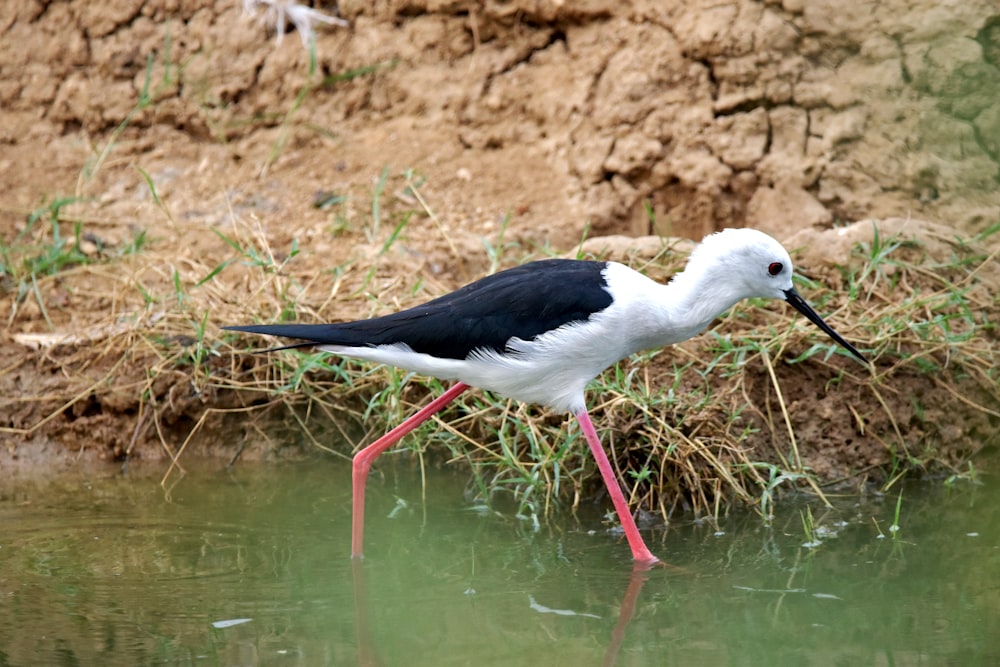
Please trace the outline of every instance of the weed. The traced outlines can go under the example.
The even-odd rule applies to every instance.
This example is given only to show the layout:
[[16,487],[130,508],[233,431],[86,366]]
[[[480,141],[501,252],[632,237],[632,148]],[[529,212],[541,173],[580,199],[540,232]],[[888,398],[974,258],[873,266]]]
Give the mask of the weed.
[[290,125],[293,118],[315,86],[314,79],[317,67],[316,62],[315,41],[310,39],[306,45],[308,52],[308,61],[306,81],[299,90],[289,109],[284,115],[280,124],[279,132],[269,154],[262,165],[259,174],[260,179],[267,175],[270,167],[282,153],[290,132]]
[[944,483],[946,486],[951,487],[955,486],[960,481],[966,481],[975,484],[981,484],[979,474],[971,460],[967,462],[966,470],[960,472],[956,472],[948,476]]
[[150,192],[156,207],[160,209],[171,224],[177,224],[169,210],[162,201],[156,188],[155,182],[149,174],[143,169],[137,166],[136,168],[143,178]]
[[891,534],[894,542],[900,540],[901,523],[900,518],[902,503],[903,492],[900,489],[895,507],[893,521],[889,527],[889,531]]
[[50,330],[53,325],[48,313],[40,285],[42,280],[72,268],[93,261],[81,249],[82,226],[79,222],[73,223],[73,233],[71,237],[63,236],[61,220],[62,209],[80,200],[75,197],[57,197],[48,204],[33,211],[28,215],[24,227],[9,244],[0,239],[0,278],[3,282],[5,291],[15,291],[8,320],[8,326],[16,317],[19,308],[29,296],[33,297]]
[[148,245],[148,237],[145,229],[141,229],[134,233],[121,249],[121,255],[125,257],[138,254],[140,252]]
[[[757,477],[760,494],[758,498],[758,508],[766,523],[770,523],[774,517],[774,507],[779,489],[785,484],[794,485],[807,477],[804,473],[789,472],[774,464],[763,462],[756,462],[748,465],[755,471],[763,470],[767,473],[766,477]],[[742,464],[738,467],[743,468],[745,464]]]
[[153,52],[147,54],[144,80],[135,105],[115,128],[101,150],[91,157],[86,163],[80,173],[77,186],[77,196],[83,191],[85,185],[95,177],[123,134],[137,116],[155,103],[161,93],[176,84],[185,66],[184,62],[180,64],[173,63],[171,55],[172,43],[169,31],[164,34],[162,53],[162,76],[153,88],[153,76],[156,61]]
[[[292,123],[297,113],[314,90],[330,87],[340,82],[350,81],[361,76],[373,74],[384,68],[396,66],[394,60],[369,66],[348,70],[344,72],[324,77],[317,77],[316,45],[314,39],[305,40],[305,33],[299,33],[303,35],[304,45],[308,52],[308,60],[306,78],[287,111],[282,116],[278,135],[259,172],[261,178],[266,176],[270,168],[283,152],[292,128]],[[337,135],[332,131],[308,123],[304,125],[317,134],[331,138]]]
[[504,256],[507,251],[517,248],[517,242],[505,243],[504,237],[511,219],[511,215],[508,211],[502,219],[495,243],[485,238],[481,239],[489,261],[488,275],[492,275],[500,269]]
[[822,544],[818,534],[810,507],[806,506],[805,511],[800,510],[800,516],[806,540],[801,546],[811,549],[814,549]]
[[416,176],[412,169],[407,169],[404,173],[406,184],[406,192],[410,193],[419,203],[426,215],[432,220],[440,235],[449,248],[456,259],[460,259],[461,255],[448,234],[443,227],[440,220],[420,192],[420,185],[424,184],[422,178],[418,184]]
[[893,278],[887,278],[887,267],[896,264],[888,259],[902,245],[902,241],[898,240],[883,242],[879,227],[872,221],[873,239],[871,243],[860,243],[859,248],[868,255],[860,273],[850,282],[849,291],[849,297],[854,300],[859,298],[861,289],[865,290],[864,300],[869,299],[882,282],[889,281],[887,288],[892,289],[895,285],[896,273],[892,272]]
[[386,186],[390,171],[388,166],[384,166],[376,182],[373,190],[371,208],[371,225],[364,230],[368,243],[374,243],[379,235],[382,217],[382,208],[381,199]]

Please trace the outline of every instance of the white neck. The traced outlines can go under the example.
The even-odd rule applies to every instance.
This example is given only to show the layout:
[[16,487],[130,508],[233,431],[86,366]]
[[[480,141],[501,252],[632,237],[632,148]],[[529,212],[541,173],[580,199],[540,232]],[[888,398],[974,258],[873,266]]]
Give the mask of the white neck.
[[616,290],[615,295],[617,306],[598,318],[609,320],[608,329],[619,332],[624,347],[614,351],[608,350],[609,354],[619,353],[618,358],[642,350],[666,346],[688,339],[701,332],[720,314],[745,296],[733,287],[733,282],[727,275],[717,276],[718,267],[710,271],[705,270],[705,262],[687,266],[667,284],[658,283],[622,265],[613,264],[609,267]]
[[739,285],[738,276],[728,276],[725,265],[715,264],[711,268],[701,265],[689,266],[667,284],[665,298],[678,321],[702,331],[710,322],[747,296],[734,287]]
[[[716,264],[710,268],[703,263],[697,263],[674,276],[667,285],[655,283],[655,292],[645,304],[646,316],[632,319],[634,341],[637,349],[648,349],[673,344],[690,338],[701,332],[717,317],[746,296],[738,287],[741,282],[733,280],[728,274],[727,267]],[[636,309],[643,305],[635,304]]]

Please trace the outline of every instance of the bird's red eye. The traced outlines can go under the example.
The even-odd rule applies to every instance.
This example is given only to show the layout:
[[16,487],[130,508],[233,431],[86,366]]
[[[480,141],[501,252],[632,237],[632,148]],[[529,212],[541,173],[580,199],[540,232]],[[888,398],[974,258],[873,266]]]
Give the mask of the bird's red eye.
[[781,273],[783,269],[782,263],[778,262],[772,262],[768,267],[768,271],[771,276],[775,276]]

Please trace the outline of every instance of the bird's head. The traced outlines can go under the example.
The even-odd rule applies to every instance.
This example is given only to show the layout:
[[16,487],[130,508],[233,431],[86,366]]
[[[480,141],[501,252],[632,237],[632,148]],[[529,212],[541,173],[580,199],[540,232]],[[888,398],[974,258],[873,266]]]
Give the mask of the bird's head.
[[832,329],[795,290],[792,282],[793,266],[789,254],[780,243],[765,233],[752,229],[729,229],[707,236],[692,254],[685,272],[711,278],[715,291],[728,291],[733,303],[743,298],[757,297],[782,299],[787,302],[844,348],[863,362],[868,362],[861,353]]
[[792,289],[793,264],[790,257],[781,244],[767,234],[754,229],[742,228],[725,230],[707,236],[691,255],[687,270],[711,276],[732,291],[737,299],[756,297],[785,299],[787,290]]

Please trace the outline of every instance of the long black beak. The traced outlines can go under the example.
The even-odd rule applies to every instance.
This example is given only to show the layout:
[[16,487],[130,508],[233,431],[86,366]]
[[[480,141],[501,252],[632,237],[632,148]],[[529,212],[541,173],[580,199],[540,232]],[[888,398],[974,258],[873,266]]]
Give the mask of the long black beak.
[[835,341],[851,353],[861,361],[867,364],[868,360],[852,345],[844,339],[826,323],[804,299],[799,294],[793,287],[784,291],[787,302],[791,305],[810,321],[816,325]]

